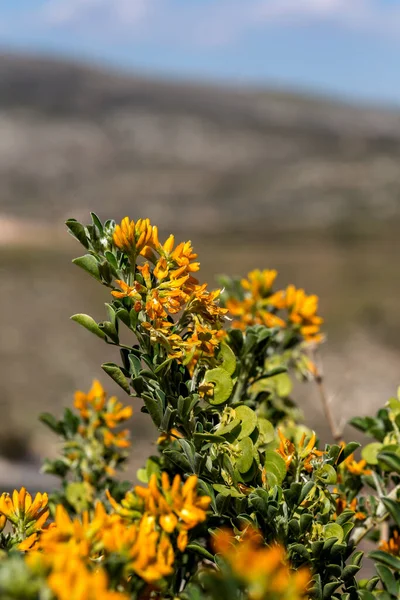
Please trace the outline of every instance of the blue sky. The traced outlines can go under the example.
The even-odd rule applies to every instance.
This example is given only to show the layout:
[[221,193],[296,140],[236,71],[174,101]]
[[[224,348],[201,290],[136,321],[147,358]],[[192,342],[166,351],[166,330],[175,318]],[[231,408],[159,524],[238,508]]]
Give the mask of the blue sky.
[[368,101],[400,104],[400,0],[1,0],[0,15],[0,44],[3,49],[16,49],[71,56],[75,58],[113,64],[127,69],[170,76],[235,81],[248,81],[264,85],[273,85],[314,90],[324,93]]

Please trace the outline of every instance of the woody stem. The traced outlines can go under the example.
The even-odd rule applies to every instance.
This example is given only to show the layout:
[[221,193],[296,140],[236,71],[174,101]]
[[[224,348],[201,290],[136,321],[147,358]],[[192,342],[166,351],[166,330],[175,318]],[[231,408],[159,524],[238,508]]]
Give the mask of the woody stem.
[[[316,373],[314,378],[318,391],[324,412],[329,425],[330,430],[333,438],[336,442],[340,442],[342,437],[342,433],[337,426],[333,413],[330,406],[327,394],[324,383],[324,377],[321,362],[319,359],[319,368],[316,364]],[[316,351],[313,352],[314,363],[316,363],[316,359],[317,355]]]

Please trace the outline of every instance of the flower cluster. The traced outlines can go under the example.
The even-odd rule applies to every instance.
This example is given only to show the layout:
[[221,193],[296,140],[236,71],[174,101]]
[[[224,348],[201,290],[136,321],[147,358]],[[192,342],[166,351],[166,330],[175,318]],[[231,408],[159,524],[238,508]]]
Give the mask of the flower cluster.
[[0,530],[3,530],[8,520],[12,527],[13,533],[12,541],[13,545],[18,544],[19,549],[23,550],[31,545],[32,542],[37,539],[49,516],[48,499],[48,495],[39,493],[33,498],[23,486],[19,492],[15,489],[11,497],[8,493],[3,493],[0,498]]
[[127,429],[115,433],[114,430],[123,423],[131,418],[133,409],[129,406],[124,406],[115,396],[111,397],[107,400],[106,394],[99,381],[94,380],[91,389],[87,394],[81,391],[75,392],[74,405],[79,412],[83,422],[79,429],[80,435],[84,438],[101,440],[106,447],[127,448],[130,446],[129,435],[129,430]]
[[[197,257],[190,242],[183,242],[176,245],[172,234],[163,244],[159,242],[157,226],[151,226],[149,219],[139,220],[136,224],[125,217],[120,225],[115,226],[113,241],[118,250],[128,257],[130,268],[126,270],[124,279],[115,279],[120,289],[113,289],[111,293],[115,299],[123,302],[124,307],[143,315],[141,326],[149,335],[152,342],[160,344],[166,351],[169,357],[181,360],[188,355],[192,358],[197,352],[212,357],[223,334],[222,327],[227,310],[218,305],[220,290],[208,291],[206,284],[201,284],[191,275],[199,270],[199,263],[194,261]],[[137,264],[138,255],[149,259],[143,264]]]
[[368,468],[366,468],[367,464],[367,461],[363,459],[359,461],[356,461],[352,452],[343,462],[343,469],[353,476],[370,475],[372,471]]
[[89,392],[77,391],[74,397],[74,411],[65,408],[64,418],[58,421],[50,414],[41,415],[41,420],[55,433],[63,439],[60,450],[61,457],[51,460],[46,458],[43,469],[46,472],[61,478],[61,489],[51,495],[51,500],[58,503],[62,502],[64,506],[78,514],[87,509],[93,509],[97,495],[101,494],[100,498],[104,498],[104,493],[107,488],[118,485],[114,478],[117,470],[121,469],[128,456],[127,451],[130,445],[129,429],[120,429],[132,415],[132,407],[121,404],[114,395],[108,398],[106,393],[99,381],[94,380]]
[[178,531],[177,544],[179,551],[184,552],[188,542],[188,531],[206,520],[206,513],[211,501],[210,496],[197,496],[197,476],[192,475],[183,484],[179,475],[175,476],[171,485],[168,474],[164,472],[161,477],[161,490],[158,484],[156,474],[151,476],[148,487],[137,486],[133,493],[129,491],[119,506],[109,495],[110,501],[115,511],[124,518],[129,520],[135,518],[138,510],[142,512],[149,518],[156,519],[162,530],[168,534]]
[[381,550],[400,558],[400,537],[399,532],[396,528],[388,541],[381,541],[379,546]]
[[294,285],[290,285],[284,290],[273,291],[273,285],[277,276],[277,270],[256,270],[249,272],[247,278],[240,281],[240,291],[228,296],[225,302],[230,314],[234,317],[233,326],[242,329],[252,325],[264,325],[268,327],[277,327],[291,330],[307,342],[318,343],[324,339],[320,331],[323,320],[317,313],[318,307],[318,298],[315,294],[308,296],[303,289],[297,289]]
[[[26,562],[33,572],[42,571],[45,575],[48,586],[59,600],[68,598],[112,600],[123,600],[129,597],[124,591],[134,576],[140,581],[156,586],[166,577],[173,574],[175,559],[175,542],[181,553],[185,550],[188,542],[188,531],[205,521],[210,498],[197,495],[197,477],[191,475],[183,485],[178,475],[171,484],[167,474],[162,472],[160,488],[157,483],[156,476],[152,477],[148,488],[138,487],[119,504],[109,495],[112,511],[108,513],[103,503],[97,502],[93,513],[86,511],[72,518],[62,504],[56,506],[54,521],[44,527],[49,514],[46,495],[38,494],[33,502],[30,496],[23,487],[20,492],[14,492],[12,499],[3,494],[0,508],[16,529],[16,541],[21,539],[20,532],[25,539],[17,545],[20,551],[26,552]],[[122,577],[119,581],[120,590],[109,588],[109,579],[106,567],[114,555],[122,566]],[[177,536],[172,537],[173,532],[179,532]],[[137,511],[128,507],[136,506]]]
[[324,452],[319,450],[315,447],[316,439],[316,434],[313,432],[307,444],[305,444],[306,438],[306,433],[303,434],[296,449],[295,444],[283,435],[282,431],[278,427],[278,432],[280,443],[276,451],[283,459],[288,470],[294,458],[298,464],[298,468],[303,469],[309,473],[311,473],[316,464],[320,466]]
[[293,572],[286,559],[286,552],[282,546],[275,544],[269,547],[265,545],[261,533],[249,527],[237,537],[228,530],[221,530],[215,535],[214,542],[215,549],[229,566],[234,577],[246,587],[248,600],[271,600],[278,598],[285,600],[299,600],[306,597],[306,591],[312,575],[306,567]]

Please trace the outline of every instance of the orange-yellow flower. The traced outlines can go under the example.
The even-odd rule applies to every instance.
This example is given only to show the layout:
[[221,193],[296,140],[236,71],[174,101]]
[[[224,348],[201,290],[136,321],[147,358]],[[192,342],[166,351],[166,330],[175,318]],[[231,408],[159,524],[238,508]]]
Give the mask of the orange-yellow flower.
[[269,547],[264,545],[262,536],[255,530],[249,527],[240,536],[236,537],[230,532],[226,530],[220,530],[214,537],[214,548],[223,558],[230,567],[234,576],[246,586],[246,591],[249,598],[260,599],[265,597],[269,594],[279,593],[279,597],[289,600],[297,600],[306,596],[306,590],[311,579],[311,575],[308,569],[304,568],[297,571],[292,571],[287,563],[285,550],[282,546],[275,544]]
[[58,600],[129,600],[130,596],[124,593],[113,591],[108,588],[108,577],[104,570],[98,568],[93,572],[88,570],[84,563],[78,560],[66,562],[64,569],[55,571],[50,574],[47,580],[50,589]]
[[289,285],[286,290],[286,303],[289,315],[289,321],[299,327],[300,332],[307,341],[319,342],[323,339],[320,333],[320,329],[323,319],[316,314],[318,309],[318,296],[314,295],[307,296],[303,289],[298,289],[293,285]]
[[358,502],[357,498],[355,498],[349,503],[344,495],[340,493],[340,491],[336,488],[334,488],[333,492],[339,495],[336,499],[336,511],[334,515],[335,520],[346,508],[351,510],[355,513],[354,518],[357,520],[365,520],[367,515],[363,512],[357,510]]
[[353,475],[359,476],[364,475],[371,475],[371,470],[365,468],[367,464],[366,460],[363,459],[357,462],[354,458],[354,454],[350,454],[343,462],[343,464],[347,471]]
[[299,457],[303,462],[303,468],[308,472],[312,472],[313,468],[312,461],[323,456],[324,452],[319,450],[315,448],[316,436],[314,432],[306,446],[304,447],[306,436],[306,434],[304,433],[299,443]]
[[22,532],[28,535],[41,529],[45,523],[49,515],[48,504],[48,497],[46,493],[37,493],[33,501],[31,496],[23,486],[19,492],[15,489],[11,497],[8,493],[3,493],[0,498],[0,513],[18,528]]
[[137,254],[144,252],[146,253],[147,245],[152,242],[154,232],[149,219],[139,219],[136,223],[128,217],[126,217],[122,220],[120,225],[116,225],[113,235],[113,239],[114,243],[117,247],[128,255]]
[[381,541],[379,545],[380,549],[395,556],[400,556],[400,536],[398,530],[394,530],[392,537],[387,541]]
[[[129,435],[129,430],[126,429],[117,433],[111,431],[131,417],[133,412],[131,406],[124,406],[114,395],[108,399],[104,390],[99,381],[94,380],[91,390],[86,394],[81,391],[75,393],[74,405],[79,411],[82,419],[85,421],[85,425],[81,425],[78,430],[81,436],[86,438],[89,437],[102,436],[105,447],[114,446],[118,448],[126,448],[130,446]],[[68,457],[72,460],[80,455],[75,452],[69,452]]]
[[158,438],[156,443],[159,445],[168,442],[168,443],[177,439],[185,437],[175,428],[173,428],[168,432],[163,432]]
[[244,290],[251,292],[254,297],[263,298],[270,292],[273,285],[278,274],[276,270],[262,270],[256,269],[248,273],[247,279],[241,279],[241,285]]
[[276,451],[284,460],[287,468],[288,469],[292,461],[296,454],[296,450],[294,444],[290,440],[285,437],[278,427],[278,433],[280,440],[280,444]]
[[111,293],[115,298],[119,299],[126,298],[124,297],[130,298],[136,302],[140,302],[142,300],[141,296],[138,292],[136,286],[130,286],[121,280],[116,280],[116,282],[120,287],[122,291],[116,290],[112,290]]
[[161,486],[157,484],[157,477],[154,473],[150,479],[148,487],[136,486],[134,495],[129,491],[120,505],[107,494],[114,509],[121,517],[130,519],[137,513],[138,507],[137,501],[141,502],[144,513],[157,519],[160,526],[166,533],[170,534],[177,529],[181,534],[178,539],[178,548],[183,551],[188,539],[187,534],[180,532],[189,530],[206,520],[206,512],[211,501],[210,497],[197,495],[197,475],[191,475],[183,485],[180,476],[176,475],[171,485],[168,473],[162,473]]

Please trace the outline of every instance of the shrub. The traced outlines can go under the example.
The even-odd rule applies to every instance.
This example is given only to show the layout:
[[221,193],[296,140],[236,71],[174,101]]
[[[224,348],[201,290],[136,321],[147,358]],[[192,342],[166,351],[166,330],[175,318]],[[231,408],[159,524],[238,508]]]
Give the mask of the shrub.
[[[375,416],[353,418],[352,425],[374,439],[361,450],[361,458],[355,458],[359,443],[342,441],[325,395],[321,371],[317,365],[317,349],[323,338],[317,298],[291,285],[281,290],[275,289],[276,271],[255,269],[244,280],[221,278],[222,290],[211,290],[194,277],[200,267],[190,242],[176,243],[172,235],[162,244],[149,220],[102,223],[95,214],[87,227],[71,219],[66,226],[87,252],[73,261],[110,290],[106,321],[98,323],[89,315],[77,314],[72,319],[119,351],[119,362],[102,364],[103,370],[130,396],[143,399],[142,411],[149,414],[157,432],[156,451],[136,474],[143,486],[121,481],[115,476],[126,460],[130,443],[128,430],[119,428],[130,419],[132,410],[113,397],[109,398],[97,380],[88,393],[76,392],[73,409],[67,408],[61,420],[47,413],[40,418],[62,441],[59,458],[45,461],[44,471],[60,477],[60,486],[50,494],[37,494],[34,500],[24,488],[0,499],[1,548],[0,579],[1,599],[117,600],[161,598],[189,600],[216,599],[297,600],[302,598],[348,600],[391,599],[400,598],[400,429],[400,398],[393,398]],[[316,434],[307,427],[292,396],[292,376],[317,384],[332,434],[332,442],[321,449]],[[358,544],[367,537],[374,541],[376,549],[370,553],[377,574],[367,579],[359,577],[363,556]]]

